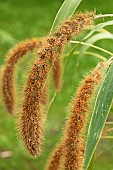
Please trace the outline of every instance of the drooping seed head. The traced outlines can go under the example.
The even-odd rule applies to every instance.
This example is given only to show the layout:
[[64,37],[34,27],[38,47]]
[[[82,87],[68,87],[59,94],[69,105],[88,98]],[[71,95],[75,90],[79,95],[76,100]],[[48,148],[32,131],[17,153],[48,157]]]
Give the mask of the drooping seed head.
[[[24,99],[22,108],[21,125],[20,127],[21,137],[29,153],[33,155],[38,155],[41,147],[40,142],[42,138],[43,134],[42,127],[42,115],[41,110],[42,112],[41,105],[41,101],[43,94],[43,90],[47,80],[49,74],[52,68],[57,60],[58,56],[62,54],[64,48],[69,41],[74,35],[78,35],[78,33],[80,33],[82,29],[85,29],[85,25],[91,24],[92,22],[92,18],[89,18],[89,23],[85,21],[85,19],[80,16],[80,23],[78,17],[76,20],[76,18],[66,22],[67,23],[63,23],[57,32],[53,33],[53,35],[48,37],[45,41],[45,43],[38,53],[38,59],[35,63],[29,75],[27,83],[24,92]],[[36,139],[34,144],[34,138],[32,134],[32,138],[31,135],[28,124],[32,125],[30,127],[37,140]],[[36,116],[38,122],[32,123],[32,116]],[[77,26],[80,27],[77,32],[76,28]],[[35,126],[36,128],[38,133],[35,133]],[[24,135],[25,136],[27,137],[25,139]],[[36,148],[33,147],[35,146]]]
[[22,42],[11,50],[7,55],[7,60],[8,60],[5,66],[4,65],[4,69],[2,79],[2,90],[4,102],[6,107],[8,111],[8,112],[12,114],[14,112],[15,98],[15,85],[14,81],[15,77],[13,76],[15,76],[14,72],[15,70],[15,66],[18,61],[23,57],[24,57],[27,52],[31,52],[36,48],[40,47],[42,44],[42,42],[38,39],[30,39],[32,40],[28,40],[24,42]]

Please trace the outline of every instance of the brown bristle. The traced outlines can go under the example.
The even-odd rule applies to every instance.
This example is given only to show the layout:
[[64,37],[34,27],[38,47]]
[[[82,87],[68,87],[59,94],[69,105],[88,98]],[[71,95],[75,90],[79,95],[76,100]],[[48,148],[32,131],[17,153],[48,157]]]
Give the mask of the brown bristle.
[[36,39],[30,39],[32,40],[28,40],[24,42],[22,42],[9,52],[7,55],[8,60],[5,67],[3,72],[2,83],[2,91],[5,104],[8,111],[8,112],[12,114],[14,110],[14,87],[15,89],[14,84],[14,73],[15,65],[18,61],[21,58],[28,52],[32,52],[35,48],[40,47],[42,43],[41,42],[40,40]]
[[[42,124],[42,120],[40,120],[42,114],[41,113],[41,105],[40,105],[42,100],[43,92],[44,87],[52,66],[54,66],[55,62],[56,61],[57,61],[58,56],[61,55],[63,50],[65,46],[73,35],[77,35],[82,29],[83,28],[84,30],[83,24],[84,20],[79,23],[76,19],[71,21],[67,21],[67,26],[65,29],[63,23],[58,32],[53,33],[53,36],[48,37],[45,41],[45,45],[38,53],[38,59],[32,69],[29,75],[26,87],[25,86],[24,97],[25,95],[22,110],[21,124],[20,129],[21,133],[21,137],[24,142],[25,145],[29,152],[33,155],[38,155],[41,146],[39,145],[44,132],[40,131]],[[34,126],[38,128],[40,133],[37,133],[36,137],[37,141],[36,140],[34,145],[34,136],[33,138],[30,136],[29,129],[28,125],[31,124],[31,115],[37,116],[37,121],[39,115],[39,121],[36,122],[38,123],[32,124],[31,128],[33,131],[34,127]],[[76,25],[74,28],[74,24],[79,24],[80,29],[76,32]],[[32,149],[35,144],[36,150],[32,151],[34,150]],[[84,25],[88,25],[88,23],[84,23]],[[67,28],[69,31],[69,33],[67,33]],[[35,132],[32,133],[35,135]],[[27,136],[26,138],[23,136]],[[65,31],[66,28],[66,33]]]
[[55,88],[56,89],[58,90],[60,88],[60,84],[62,71],[62,63],[60,57],[55,61],[53,69],[53,77]]
[[40,59],[35,65],[31,73],[27,82],[27,86],[25,90],[25,96],[22,110],[22,114],[20,122],[20,134],[23,141],[29,153],[33,156],[35,156],[39,154],[41,150],[40,145],[42,143],[43,135],[43,120],[42,109],[41,104],[43,96],[42,90],[43,90],[44,83],[43,83],[46,78],[48,70],[48,63],[46,63],[45,59],[41,58]]
[[[92,20],[94,16],[94,13],[92,12],[90,13],[84,13],[86,14],[81,13],[75,16],[75,19],[73,16],[73,19],[68,21],[66,21],[61,25],[60,30],[60,31],[54,33],[54,35],[58,38],[60,38],[60,41],[57,40],[56,44],[58,45],[59,43],[59,47],[58,47],[57,48],[57,52],[58,50],[59,55],[58,59],[54,62],[53,75],[54,82],[56,90],[57,89],[59,89],[60,85],[61,73],[62,69],[62,65],[60,55],[62,55],[62,53],[60,53],[62,48],[63,43],[66,43],[66,41],[68,42],[72,37],[74,35],[78,35],[81,31],[85,29],[85,26],[90,25],[92,24]],[[53,37],[52,41],[48,39],[48,42],[51,42],[51,44],[55,42],[55,40]]]
[[101,77],[101,70],[103,66],[101,66],[96,70],[95,70],[90,74],[92,75],[87,76],[83,82],[82,81],[81,87],[78,92],[77,94],[78,95],[74,97],[72,102],[71,105],[71,115],[70,115],[67,123],[65,132],[64,133],[66,134],[64,138],[65,144],[65,151],[64,155],[65,157],[65,161],[64,166],[63,164],[65,170],[81,170],[84,157],[85,145],[84,137],[82,136],[83,130],[84,129],[85,129],[86,122],[87,112],[89,108],[89,102],[94,92],[95,85],[100,81]]
[[[42,119],[43,115],[41,115],[41,111],[39,106],[38,108],[34,102],[34,106],[26,108],[23,109],[25,109],[24,113],[21,118],[20,125],[20,130],[21,128],[20,134],[22,137],[23,142],[24,142],[26,147],[30,154],[30,155],[35,156],[41,152],[41,148],[37,146],[40,146],[42,142],[43,138],[43,136],[41,136],[42,130],[43,132],[43,127],[42,123],[43,121]],[[31,109],[36,109],[35,107],[37,107],[37,111],[37,112],[30,115],[28,114]],[[27,110],[28,108],[28,112]]]
[[61,161],[61,157],[63,156],[64,151],[64,147],[63,143],[60,143],[56,148],[52,155],[52,157],[50,159],[46,168],[46,170],[59,170],[61,162],[59,161]]
[[41,99],[41,103],[44,105],[46,105],[48,100],[48,94],[47,83],[46,83],[42,90]]
[[46,169],[49,170],[58,170],[62,169],[69,170],[79,170],[83,169],[82,164],[84,159],[85,143],[85,137],[83,131],[83,129],[85,133],[85,127],[87,126],[86,122],[88,109],[90,109],[89,103],[90,103],[93,94],[95,90],[94,90],[97,84],[101,81],[102,75],[102,69],[105,65],[105,63],[100,63],[98,67],[92,71],[90,75],[89,75],[82,81],[81,86],[78,91],[77,95],[72,100],[70,109],[71,115],[69,113],[69,117],[67,122],[66,127],[64,131],[64,136],[60,143],[56,148],[52,156],[47,165]]

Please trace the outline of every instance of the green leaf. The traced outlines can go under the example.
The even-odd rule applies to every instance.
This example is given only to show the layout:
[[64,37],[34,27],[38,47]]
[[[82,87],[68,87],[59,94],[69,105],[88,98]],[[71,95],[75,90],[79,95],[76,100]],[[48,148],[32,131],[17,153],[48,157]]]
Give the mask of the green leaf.
[[73,14],[77,8],[79,4],[80,4],[82,0],[65,0],[58,12],[53,23],[50,33],[54,32],[57,26],[61,25],[59,24],[61,23],[65,20],[69,19]]
[[88,168],[88,170],[93,170],[94,161],[94,157],[95,153],[94,153],[90,162],[90,164]]
[[92,111],[92,115],[89,126],[87,140],[85,155],[84,168],[86,170],[88,167],[93,155],[99,140],[101,136],[102,131],[108,115],[111,107],[113,96],[113,63],[110,65],[109,66],[107,72],[101,86],[98,91],[95,102],[94,103],[94,107]]
[[97,25],[85,36],[84,40],[89,38],[94,32],[100,30],[105,27],[109,25],[113,25],[113,20],[109,21],[106,22],[102,23],[101,23]]
[[[86,41],[85,42],[89,44],[93,44],[98,41],[104,39],[112,39],[113,41],[113,34],[109,32],[106,31],[106,32],[97,33],[97,34],[91,37]],[[80,54],[83,54],[90,46],[83,45],[81,49],[80,50]]]

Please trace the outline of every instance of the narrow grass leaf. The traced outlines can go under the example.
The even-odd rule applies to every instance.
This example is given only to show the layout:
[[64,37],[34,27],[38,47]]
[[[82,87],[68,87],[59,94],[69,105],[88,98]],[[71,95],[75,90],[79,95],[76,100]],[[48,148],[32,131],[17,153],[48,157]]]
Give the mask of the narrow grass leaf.
[[[105,31],[107,32],[96,33],[98,34],[92,36],[86,41],[85,42],[89,44],[93,44],[98,41],[104,39],[112,39],[113,41],[113,34],[109,32]],[[80,54],[82,54],[87,50],[89,50],[87,49],[91,47],[89,46],[83,45],[80,50]]]
[[113,63],[112,63],[108,71],[98,92],[94,106],[92,113],[92,117],[89,125],[87,141],[86,149],[85,154],[84,169],[86,170],[88,167],[95,150],[99,140],[101,136],[101,133],[102,131],[111,107],[113,96]]
[[99,30],[100,30],[105,27],[111,25],[113,25],[113,20],[105,22],[104,22],[97,25],[85,36],[84,40],[88,39],[93,33]]
[[50,34],[54,32],[57,26],[61,25],[59,24],[61,23],[65,20],[69,19],[73,14],[77,8],[79,4],[80,4],[82,0],[65,0],[58,12],[56,16],[51,29]]

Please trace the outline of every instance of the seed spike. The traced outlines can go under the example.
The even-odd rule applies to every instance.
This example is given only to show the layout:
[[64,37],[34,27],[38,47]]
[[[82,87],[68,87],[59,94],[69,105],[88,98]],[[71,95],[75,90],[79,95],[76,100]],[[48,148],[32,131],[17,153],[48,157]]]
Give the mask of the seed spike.
[[2,82],[2,90],[4,102],[9,113],[12,114],[13,114],[14,110],[15,101],[14,97],[15,99],[15,89],[14,76],[15,66],[18,61],[23,57],[24,57],[27,52],[32,52],[35,48],[39,48],[42,44],[42,42],[38,39],[30,39],[32,40],[27,40],[23,42],[22,42],[15,47],[10,51],[9,52],[6,56],[7,56],[7,60],[8,60],[5,66],[3,71]]
[[[45,40],[45,42],[37,54],[37,61],[35,62],[33,67],[29,75],[24,92],[24,99],[22,107],[22,116],[21,114],[19,129],[21,137],[25,146],[29,153],[33,156],[39,155],[41,150],[41,146],[44,133],[43,128],[43,120],[42,115],[45,117],[46,116],[41,113],[43,112],[41,101],[43,94],[43,90],[46,84],[47,79],[51,69],[54,65],[58,58],[58,56],[62,54],[63,50],[66,45],[74,35],[78,35],[82,30],[86,29],[86,26],[92,24],[92,19],[91,21],[90,17],[91,14],[80,14],[71,20],[67,21],[65,21],[57,31],[52,36],[48,36]],[[35,118],[36,116],[36,122],[35,120],[34,122]]]

